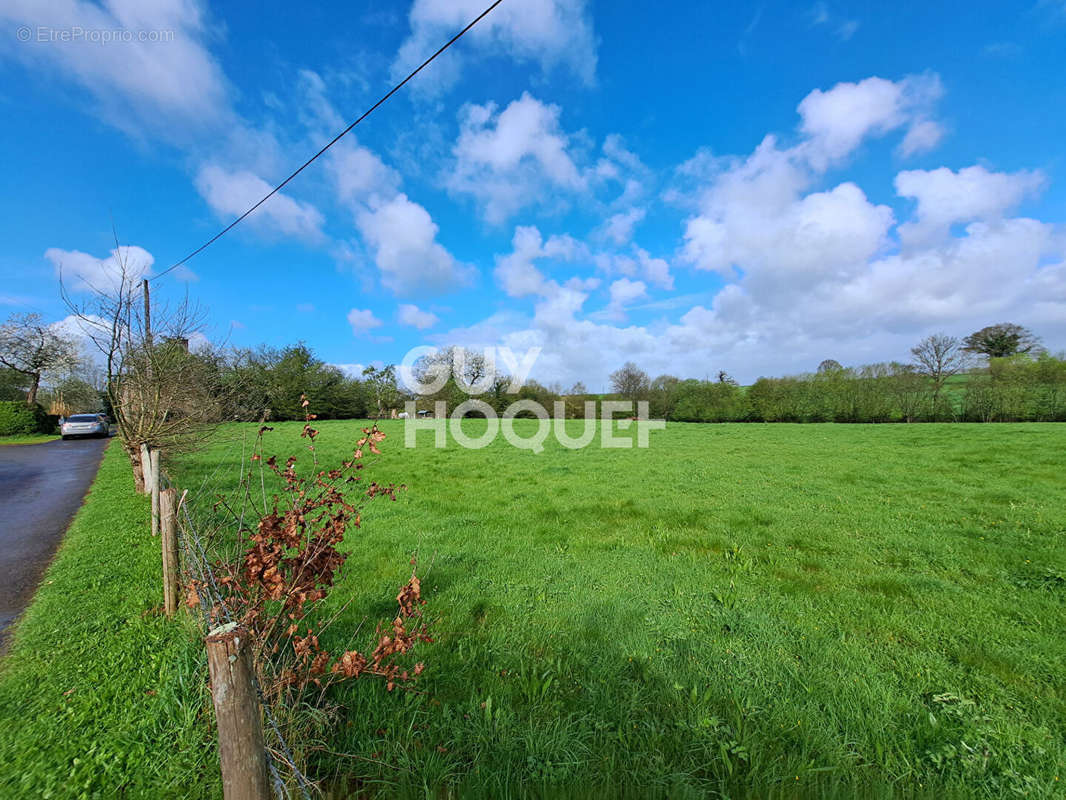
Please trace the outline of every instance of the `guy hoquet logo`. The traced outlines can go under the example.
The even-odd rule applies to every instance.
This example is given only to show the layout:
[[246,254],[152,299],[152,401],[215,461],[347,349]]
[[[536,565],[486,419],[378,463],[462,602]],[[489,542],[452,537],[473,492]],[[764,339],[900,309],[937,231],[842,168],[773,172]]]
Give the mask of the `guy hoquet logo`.
[[[400,379],[416,395],[430,397],[443,390],[450,380],[469,398],[455,406],[449,416],[445,400],[435,400],[432,416],[415,401],[407,401],[402,416],[405,421],[405,448],[417,446],[419,431],[433,431],[434,448],[446,448],[449,435],[459,446],[469,449],[480,449],[494,442],[500,434],[514,447],[539,453],[543,451],[545,442],[551,435],[566,449],[581,449],[599,440],[600,447],[611,449],[648,448],[650,431],[665,429],[665,420],[649,420],[648,401],[606,400],[598,402],[584,401],[582,416],[571,420],[571,428],[583,420],[580,433],[575,436],[567,427],[566,404],[560,400],[553,401],[551,412],[538,402],[527,398],[515,400],[500,414],[479,396],[505,382],[505,394],[519,393],[542,350],[533,347],[519,357],[509,347],[490,347],[478,352],[457,348],[442,352],[435,347],[416,347],[407,353],[399,368]],[[470,415],[485,418],[485,431],[474,437],[462,428],[462,420]],[[515,419],[520,416],[537,420],[535,432],[515,430]],[[637,436],[617,435],[616,431],[628,433],[635,424]]]

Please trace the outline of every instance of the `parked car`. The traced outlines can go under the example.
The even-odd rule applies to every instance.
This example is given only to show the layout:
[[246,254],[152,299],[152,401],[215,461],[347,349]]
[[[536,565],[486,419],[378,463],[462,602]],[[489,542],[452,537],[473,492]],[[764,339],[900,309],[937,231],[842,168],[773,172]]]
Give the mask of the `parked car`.
[[84,436],[107,437],[110,432],[110,426],[105,415],[94,413],[90,414],[75,414],[62,420],[60,424],[60,430],[63,441],[78,436]]

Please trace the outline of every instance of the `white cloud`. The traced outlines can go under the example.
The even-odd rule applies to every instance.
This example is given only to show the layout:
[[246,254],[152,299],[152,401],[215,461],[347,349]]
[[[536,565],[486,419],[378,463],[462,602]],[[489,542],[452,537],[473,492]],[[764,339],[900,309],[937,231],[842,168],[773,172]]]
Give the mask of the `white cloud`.
[[[880,255],[856,265],[845,277],[802,286],[785,298],[742,278],[719,291],[709,303],[691,306],[672,322],[666,320],[639,326],[620,324],[621,315],[603,313],[583,314],[584,292],[560,287],[535,301],[532,318],[512,312],[437,336],[438,341],[475,346],[506,344],[514,349],[536,346],[544,349],[531,375],[542,382],[583,380],[594,391],[606,389],[608,373],[630,359],[653,375],[667,373],[687,377],[707,377],[722,368],[747,383],[762,375],[792,374],[815,369],[820,360],[831,356],[848,365],[909,358],[909,350],[923,335],[945,329],[960,336],[998,319],[1014,319],[1035,329],[1049,344],[1066,343],[1066,244],[1061,230],[1032,219],[970,223],[963,237],[917,253]],[[616,291],[624,295],[633,288],[623,283]]]
[[[273,188],[257,176],[277,171],[282,149],[272,128],[250,124],[233,109],[233,92],[209,46],[225,31],[200,0],[102,0],[98,3],[81,0],[13,0],[0,6],[0,22],[11,29],[20,24],[30,29],[31,42],[15,43],[15,37],[0,37],[0,52],[26,64],[35,77],[52,75],[83,87],[89,111],[132,137],[149,145],[161,142],[178,145],[190,163],[200,165],[193,179],[200,193],[216,213],[230,221]],[[249,220],[279,234],[319,239],[322,216],[312,207],[282,194],[272,199]],[[49,38],[48,32],[72,34],[72,39]],[[110,41],[98,37],[119,35],[130,38]],[[185,273],[186,281],[196,277]]]
[[[547,279],[541,270],[534,265],[536,260],[571,261],[589,256],[587,247],[568,235],[552,235],[545,242],[538,228],[532,226],[517,226],[512,241],[512,253],[497,257],[495,273],[496,280],[508,295],[515,298],[534,295],[546,296],[556,293],[561,287],[557,281]],[[583,291],[598,285],[597,279],[571,278],[567,283],[567,288]]]
[[381,326],[383,322],[375,316],[371,310],[362,310],[353,308],[348,312],[347,317],[348,322],[351,327],[354,334],[359,335],[364,334],[373,329]]
[[417,306],[410,304],[402,304],[398,307],[397,318],[400,323],[406,325],[413,327],[419,330],[425,330],[434,326],[439,322],[439,318],[433,313],[419,309]]
[[403,296],[435,294],[458,289],[471,284],[476,276],[476,270],[456,260],[436,239],[439,229],[425,209],[402,193],[375,208],[368,208],[357,212],[356,219],[358,229],[371,248],[384,286],[395,294]]
[[587,182],[568,151],[569,138],[559,125],[560,107],[541,102],[527,93],[498,112],[495,103],[465,106],[460,115],[460,134],[453,149],[454,167],[446,177],[446,185],[453,193],[468,194],[475,198],[485,219],[494,224],[500,224],[520,209],[544,199],[549,192],[573,193],[587,189]]
[[95,359],[98,349],[93,342],[104,341],[111,328],[110,323],[102,317],[92,314],[87,314],[82,316],[70,315],[51,324],[49,328],[64,337],[77,342],[83,354]]
[[[812,149],[836,156],[855,150],[865,137],[905,124],[881,113],[886,108],[880,88],[866,97],[876,109],[852,106],[856,124],[842,131],[813,125],[807,138],[791,149],[781,149],[770,136],[746,159],[703,159],[697,172],[703,182],[698,213],[686,222],[684,256],[698,268],[716,270],[729,281],[708,306],[696,306],[668,330],[681,341],[702,341],[728,359],[747,351],[752,359],[730,368],[751,379],[751,370],[772,374],[813,368],[820,354],[860,361],[907,357],[907,348],[923,334],[940,328],[965,333],[998,318],[1020,319],[1066,335],[1066,325],[1055,321],[1055,314],[1066,314],[1066,285],[1060,264],[1066,257],[1066,238],[1052,226],[1033,220],[1003,218],[1006,213],[1043,182],[1039,172],[993,173],[981,167],[900,172],[896,180],[898,194],[918,200],[914,214],[893,232],[894,218],[888,207],[871,204],[857,184],[846,182],[822,191],[809,190],[831,159],[809,159]],[[952,225],[969,223],[961,235],[952,235]]]
[[[194,0],[158,0],[149,4],[132,0],[104,0],[100,4],[78,0],[6,0],[0,7],[0,21],[11,34],[0,38],[0,52],[46,74],[55,72],[78,83],[94,97],[94,110],[116,127],[131,132],[143,127],[172,140],[188,133],[213,129],[230,118],[227,85],[221,70],[203,42],[214,30],[201,3]],[[133,40],[107,43],[91,40],[87,33],[74,41],[38,40],[38,25],[54,30],[111,32],[124,29],[134,33]],[[19,26],[28,26],[34,41],[17,42],[13,32]],[[155,32],[156,41],[140,41],[140,32]],[[160,32],[170,37],[160,41]]]
[[820,0],[809,9],[808,14],[811,20],[811,24],[815,26],[828,23],[830,18],[828,6],[826,2]]
[[852,154],[868,138],[924,122],[943,90],[937,75],[907,77],[896,83],[879,78],[838,84],[826,91],[814,90],[799,104],[801,140],[792,148],[781,148],[774,136],[767,136],[748,158],[716,158],[704,153],[686,167],[686,177],[703,185],[694,193],[700,212],[686,222],[683,256],[698,268],[716,271],[730,279],[742,273],[744,285],[784,301],[792,294],[824,283],[849,279],[890,244],[889,234],[895,220],[889,207],[871,204],[857,184],[847,182],[820,192],[806,193],[822,172]]
[[605,318],[618,319],[624,319],[626,315],[625,309],[636,301],[647,297],[646,284],[641,281],[634,281],[627,278],[621,278],[611,283],[609,290],[609,303],[604,312]]
[[[338,369],[350,378],[362,378],[366,365],[362,363],[333,363],[329,365]],[[378,361],[374,366],[382,366]]]
[[482,217],[491,224],[500,225],[522,210],[532,209],[540,215],[559,214],[580,201],[585,209],[605,219],[594,238],[622,245],[632,238],[634,229],[644,217],[648,186],[657,178],[617,133],[606,135],[597,154],[594,142],[584,130],[570,133],[561,127],[561,107],[543,102],[526,92],[501,110],[495,103],[465,105],[459,113],[459,134],[452,148],[452,157],[441,178],[451,194],[472,197]]
[[58,248],[48,248],[43,256],[52,263],[57,275],[61,277],[66,285],[76,291],[96,290],[108,292],[117,289],[124,271],[127,279],[135,282],[152,275],[153,255],[140,246],[123,246],[110,251],[108,256],[98,257],[76,250],[69,251]]
[[807,137],[805,153],[814,168],[819,171],[850,156],[865,138],[880,135],[902,128],[909,128],[902,153],[909,155],[935,145],[940,139],[939,125],[930,119],[933,107],[944,91],[938,75],[928,74],[908,77],[896,82],[874,77],[855,83],[841,82],[825,92],[816,88],[802,100],[797,109],[801,117],[800,131]]
[[941,124],[932,120],[925,119],[916,121],[910,125],[898,149],[899,154],[905,158],[932,150],[943,138],[945,131]]
[[597,252],[592,260],[600,271],[608,275],[641,276],[649,282],[663,289],[671,290],[675,287],[668,262],[661,258],[652,257],[647,251],[638,246],[633,246],[630,252]]
[[[501,4],[464,37],[463,48],[452,49],[445,58],[439,59],[419,76],[415,89],[432,95],[451,87],[458,79],[462,69],[465,51],[473,50],[479,54],[504,55],[517,61],[538,63],[545,73],[559,67],[565,67],[587,85],[594,83],[597,59],[595,37],[585,0],[524,0]],[[411,33],[401,46],[392,68],[392,77],[398,81],[482,12],[487,4],[482,0],[415,0],[409,15]]]
[[836,36],[840,41],[849,41],[854,35],[860,26],[860,22],[852,19],[845,19],[830,12],[828,4],[824,2],[817,2],[806,12],[810,22],[810,26],[815,27],[824,25],[831,26]]
[[632,239],[635,227],[645,218],[647,212],[642,208],[633,207],[623,212],[619,212],[611,216],[602,224],[597,233],[600,237],[620,246],[626,244]]
[[[676,197],[694,211],[686,222],[681,256],[698,269],[717,271],[727,282],[710,300],[691,298],[688,304],[640,303],[652,281],[639,251],[597,253],[592,260],[607,275],[615,275],[604,310],[584,312],[592,286],[552,279],[541,270],[545,244],[537,228],[517,228],[512,252],[497,260],[497,279],[512,297],[532,297],[532,316],[514,312],[438,336],[439,340],[474,346],[489,344],[544,348],[532,375],[540,380],[605,387],[608,372],[630,359],[652,372],[705,377],[721,367],[743,379],[813,370],[826,356],[850,363],[909,358],[909,348],[925,334],[945,329],[960,336],[998,319],[1012,319],[1032,327],[1053,347],[1066,343],[1066,231],[1060,226],[1008,215],[1024,197],[1040,188],[1044,177],[1039,172],[995,173],[981,167],[900,172],[895,183],[900,195],[917,200],[915,210],[898,227],[891,209],[872,202],[854,181],[822,186],[825,172],[855,152],[869,138],[895,131],[920,140],[940,89],[935,77],[889,82],[876,79],[834,87],[801,108],[801,137],[793,147],[783,147],[770,135],[747,157],[715,157],[705,150],[678,173],[687,183]],[[639,326],[622,324],[630,304],[680,315]],[[655,268],[669,277],[669,265],[661,258]]]
[[533,261],[544,256],[542,236],[537,228],[530,226],[521,226],[516,229],[512,242],[513,252],[497,259],[495,274],[498,283],[508,296],[517,297],[542,294],[547,281],[543,273],[533,265]]
[[[373,204],[392,199],[399,191],[402,179],[398,172],[389,166],[372,150],[360,144],[353,133],[349,132],[344,138],[334,144],[324,157],[324,166],[334,185],[338,200],[344,203]],[[346,123],[327,96],[327,84],[317,72],[305,69],[299,71],[297,84],[299,108],[304,125],[310,130],[316,146],[322,146],[346,127]]]
[[641,273],[648,281],[665,290],[674,290],[674,280],[670,273],[670,268],[668,262],[661,258],[652,257],[648,252],[639,247],[634,247],[635,253],[640,267]]
[[934,242],[950,234],[951,225],[978,220],[995,220],[1018,205],[1024,197],[1039,190],[1044,184],[1044,176],[1041,172],[1023,171],[1012,173],[991,172],[982,166],[977,165],[954,171],[944,167],[933,170],[916,170],[899,172],[895,180],[895,189],[900,196],[915,199],[917,203],[915,219],[900,226],[899,233],[903,243],[911,247]]
[[[477,272],[456,260],[436,239],[439,229],[426,209],[400,191],[402,177],[372,150],[360,144],[350,134],[331,148],[326,158],[326,168],[336,193],[336,199],[352,213],[357,228],[378,270],[382,285],[399,296],[438,294],[470,285]],[[344,123],[326,95],[326,85],[317,73],[304,69],[300,74],[300,86],[306,106],[307,124],[316,138],[324,143]],[[334,255],[341,262],[358,264],[365,260],[357,244],[343,242],[334,247]]]
[[1049,298],[1038,293],[1050,288],[1061,304],[1066,286],[1059,271],[1056,285],[1054,268],[1044,263],[1048,257],[1062,261],[1066,254],[1062,240],[1056,236],[1053,226],[1030,219],[1019,218],[1007,220],[970,223],[961,237],[952,238],[927,248],[877,259],[852,280],[832,290],[832,309],[823,300],[815,310],[815,317],[842,325],[846,319],[861,319],[868,330],[918,330],[931,326],[952,327],[967,332],[994,318],[1017,317],[1035,325],[1034,305]]
[[386,164],[373,151],[345,138],[330,150],[328,168],[335,182],[338,199],[344,202],[357,202],[376,203],[394,197],[398,192],[402,181],[398,173]]
[[[215,164],[209,164],[201,167],[196,177],[196,186],[202,197],[223,221],[228,222],[242,214],[269,192],[273,187],[257,175],[247,171],[229,171]],[[296,200],[283,192],[278,192],[271,197],[259,208],[249,216],[247,221],[265,229],[310,240],[318,240],[322,235],[323,215],[309,203]]]
[[749,278],[783,293],[821,279],[841,277],[882,248],[893,218],[889,207],[871,205],[859,187],[847,182],[827,191],[802,196],[810,178],[795,162],[794,153],[778,149],[774,140],[769,136],[747,160],[737,162],[714,179],[703,195],[702,213],[686,222],[684,256],[699,269],[713,270],[730,279],[738,268]]
[[188,337],[188,344],[190,351],[195,352],[210,350],[212,346],[211,340],[202,331],[192,331]]
[[638,272],[638,261],[633,257],[625,253],[603,251],[595,254],[593,261],[599,271],[609,276],[617,275],[636,276]]
[[182,264],[171,269],[168,273],[173,279],[181,282],[190,283],[199,281],[199,276],[190,268],[186,265]]
[[858,30],[861,24],[856,20],[845,20],[836,28],[836,34],[841,41],[847,41],[851,39]]

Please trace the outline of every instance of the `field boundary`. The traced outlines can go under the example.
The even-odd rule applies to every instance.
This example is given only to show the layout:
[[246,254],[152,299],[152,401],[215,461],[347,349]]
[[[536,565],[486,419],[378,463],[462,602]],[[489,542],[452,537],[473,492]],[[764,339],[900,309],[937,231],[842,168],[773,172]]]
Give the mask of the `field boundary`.
[[[180,583],[182,587],[194,587],[201,615],[198,618],[202,635],[209,641],[221,631],[237,626],[221,594],[219,581],[211,564],[203,538],[198,532],[188,509],[188,491],[181,491],[174,511],[180,556],[180,567],[183,577]],[[281,731],[276,718],[264,697],[253,667],[248,672],[253,691],[248,699],[257,707],[262,718],[266,720],[274,743],[273,748],[266,744],[261,731],[256,732],[255,742],[264,741],[263,753],[275,797],[281,800],[291,797],[286,784],[279,770],[279,765],[289,771],[302,800],[310,800],[311,783],[297,766],[290,747]],[[161,471],[159,481],[152,484],[153,507],[160,508],[158,497],[161,491],[179,492],[167,474]],[[249,735],[250,731],[238,731],[234,733]],[[224,784],[229,779],[223,774]]]

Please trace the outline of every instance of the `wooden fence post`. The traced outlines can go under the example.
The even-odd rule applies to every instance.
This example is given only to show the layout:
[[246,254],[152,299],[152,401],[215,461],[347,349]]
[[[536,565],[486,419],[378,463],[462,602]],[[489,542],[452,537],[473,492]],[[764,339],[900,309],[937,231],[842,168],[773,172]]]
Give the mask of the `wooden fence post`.
[[166,615],[171,618],[177,611],[180,594],[180,580],[177,532],[178,519],[177,510],[177,489],[171,488],[159,493],[159,507],[162,554],[164,605]]
[[140,450],[141,466],[143,482],[143,493],[147,494],[151,494],[151,483],[152,479],[151,468],[151,459],[149,447],[144,443],[140,443]]
[[216,717],[224,800],[270,800],[265,745],[259,704],[253,680],[253,667],[250,661],[251,640],[247,632],[236,623],[229,623],[211,630],[205,640],[207,651],[212,696]]
[[160,507],[159,502],[160,484],[159,463],[159,449],[148,447],[151,482],[151,533],[154,538],[159,530]]

